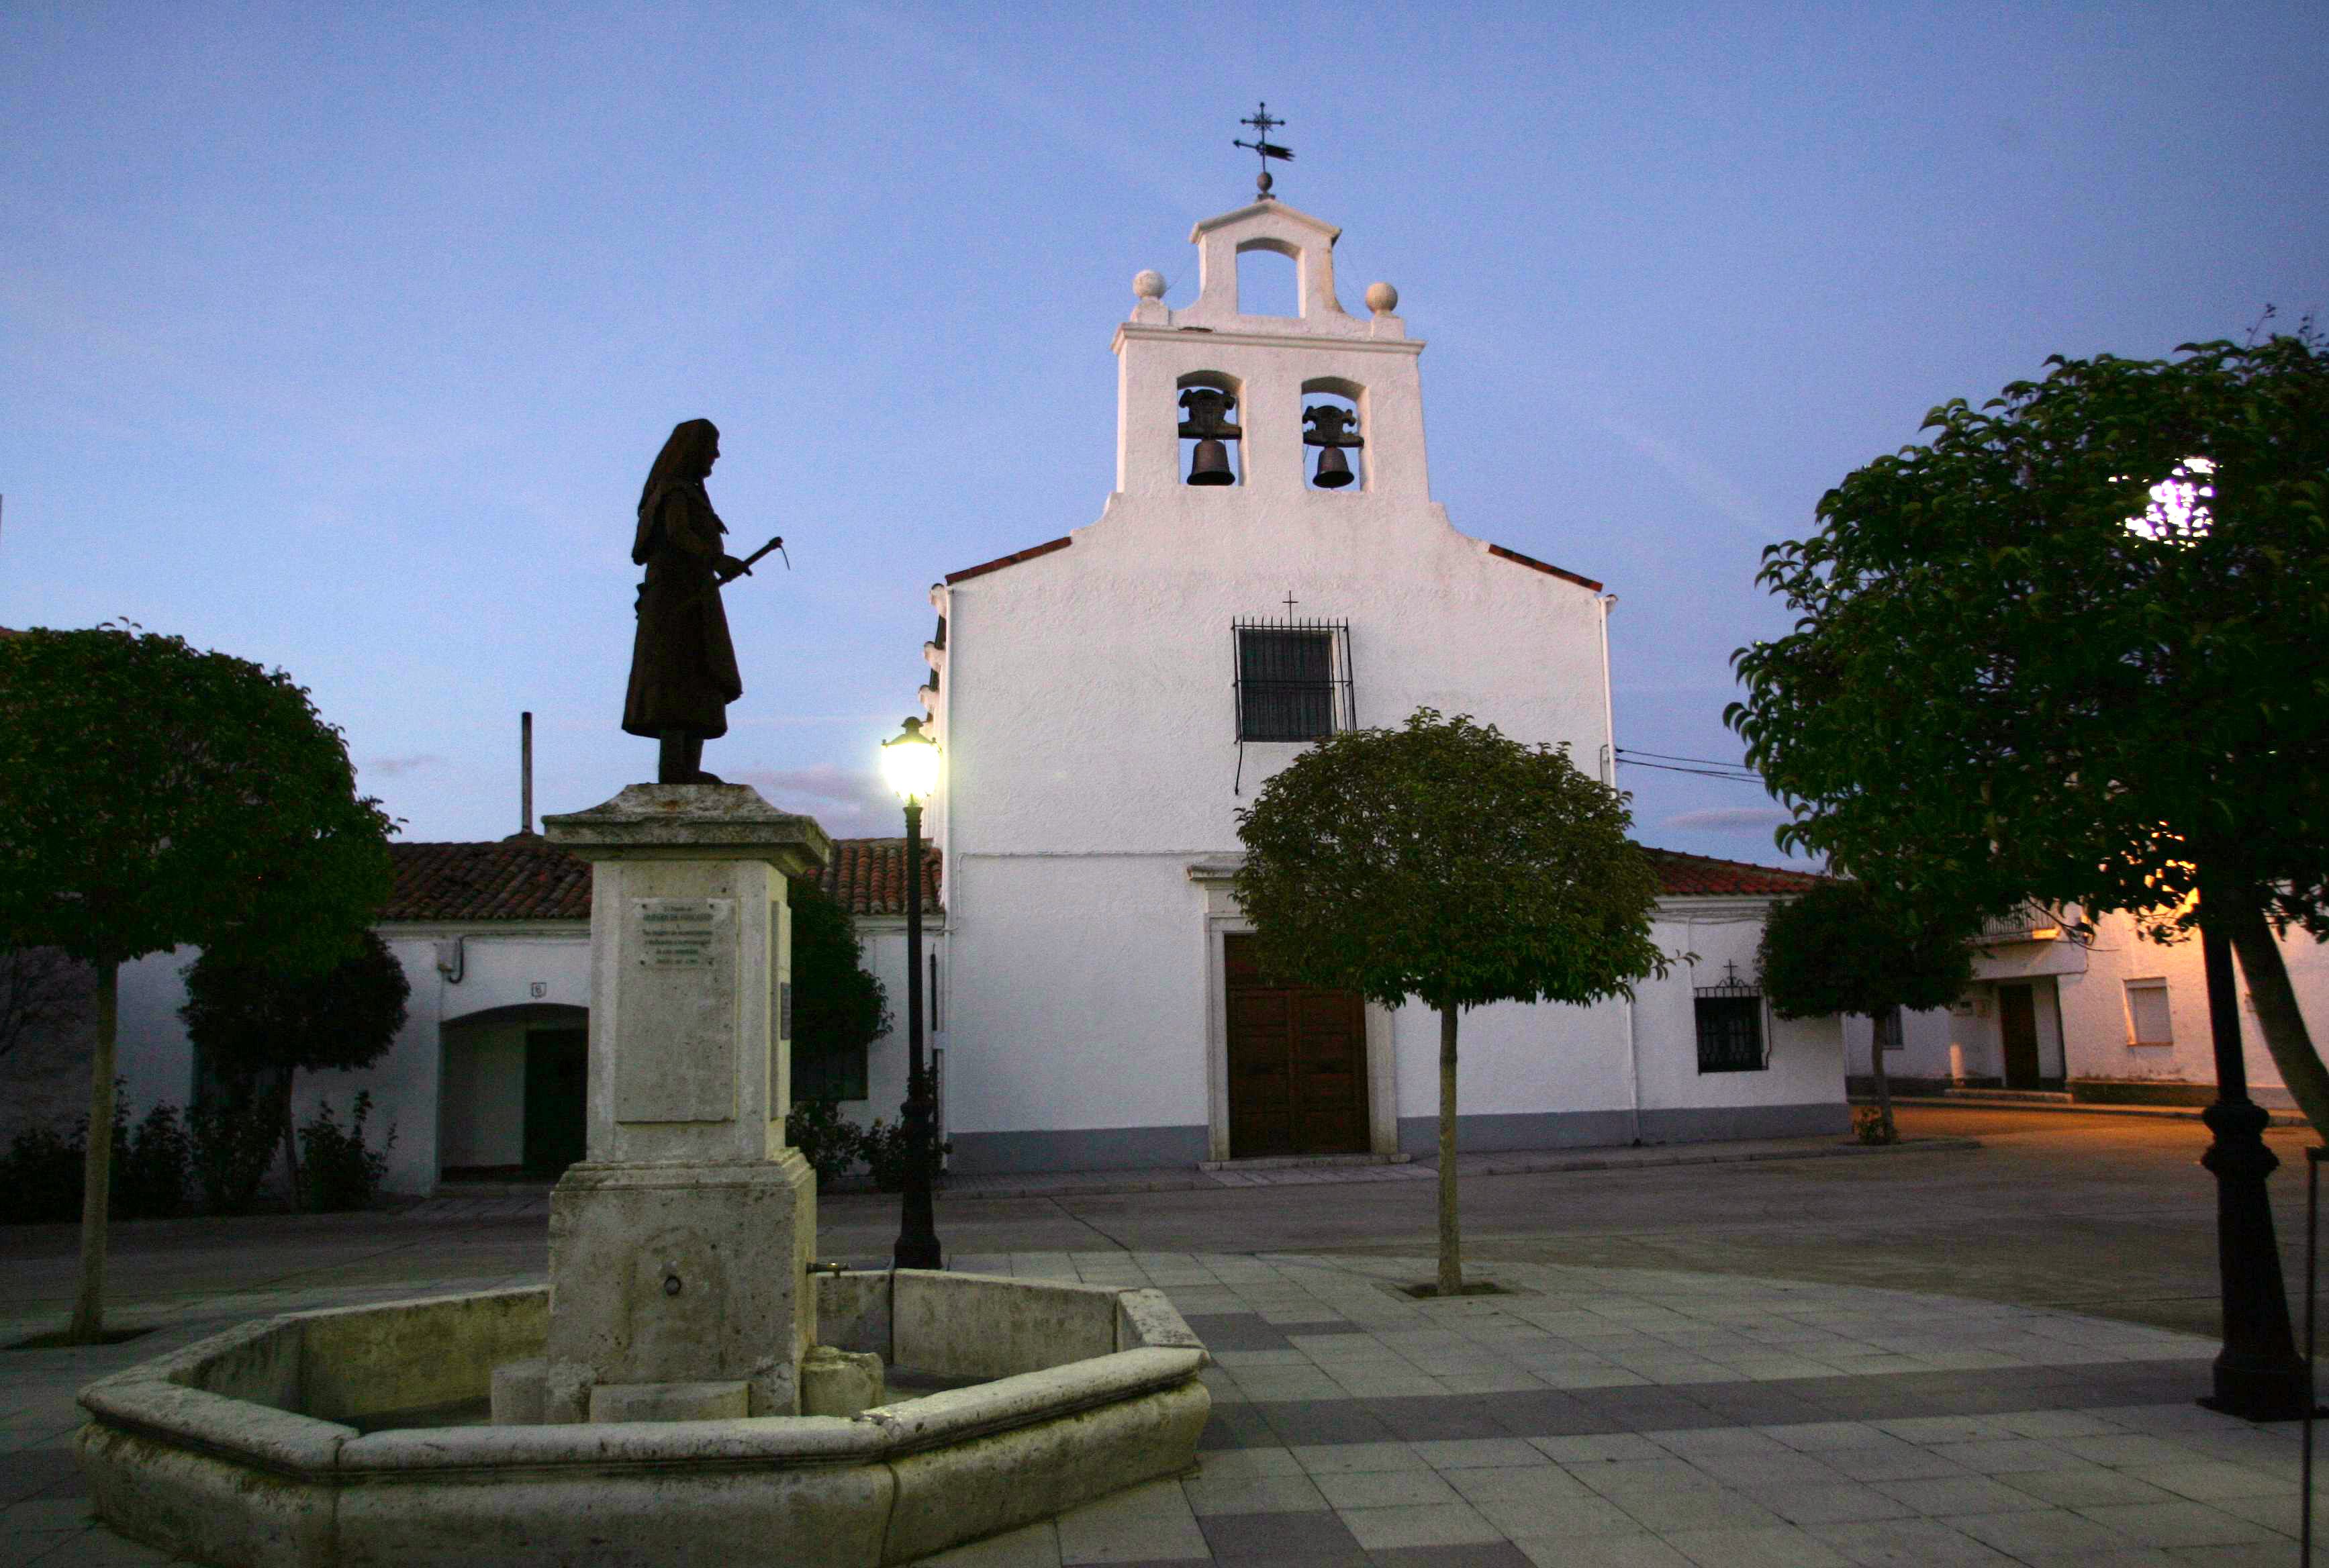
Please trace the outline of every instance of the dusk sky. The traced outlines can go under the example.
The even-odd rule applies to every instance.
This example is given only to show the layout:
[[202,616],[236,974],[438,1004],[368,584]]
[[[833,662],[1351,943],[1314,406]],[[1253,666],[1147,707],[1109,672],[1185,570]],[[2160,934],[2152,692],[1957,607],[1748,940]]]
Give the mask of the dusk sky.
[[[1344,230],[1336,264],[1344,307],[1386,278],[1419,337],[1434,489],[1457,528],[1605,582],[1621,599],[1611,624],[1620,746],[1732,761],[1730,652],[1787,622],[1753,579],[1763,545],[1808,531],[1818,496],[1858,465],[1913,440],[1929,406],[2040,374],[2049,353],[2146,356],[2329,306],[2329,26],[2316,4],[1707,7],[1207,4],[1185,5],[14,5],[0,22],[0,625],[74,627],[122,618],[289,671],[346,735],[363,782],[416,839],[496,838],[517,828],[517,714],[536,712],[538,808],[580,810],[653,773],[654,746],[618,731],[631,636],[633,508],[649,462],[675,420],[709,416],[724,433],[712,497],[743,546],[785,534],[794,570],[771,561],[725,595],[748,690],[705,764],[847,836],[901,831],[872,778],[876,746],[914,707],[932,579],[1094,521],[1114,478],[1115,330],[1144,267],[1194,296],[1191,223],[1249,200],[1254,160],[1229,146],[1259,99],[1287,121],[1280,196]],[[1772,803],[1750,784],[1625,767],[1643,842],[1774,863]]]

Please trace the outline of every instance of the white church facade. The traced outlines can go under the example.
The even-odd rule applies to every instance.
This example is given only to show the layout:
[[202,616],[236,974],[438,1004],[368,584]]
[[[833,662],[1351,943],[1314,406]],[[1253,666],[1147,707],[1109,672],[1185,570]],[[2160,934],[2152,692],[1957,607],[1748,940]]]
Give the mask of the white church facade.
[[[1279,1155],[1391,1155],[1429,1149],[1437,1103],[1437,1024],[1426,1011],[1272,986],[1251,968],[1230,881],[1239,859],[1236,812],[1311,739],[1343,728],[1395,726],[1420,706],[1472,716],[1524,741],[1564,745],[1577,766],[1615,784],[1607,617],[1613,601],[1595,581],[1458,531],[1429,493],[1419,358],[1388,285],[1369,287],[1367,314],[1346,314],[1336,296],[1334,226],[1267,199],[1196,225],[1201,291],[1186,308],[1167,307],[1155,273],[1136,278],[1136,306],[1115,333],[1119,396],[1117,484],[1097,521],[1065,536],[950,575],[931,591],[939,619],[922,699],[948,765],[928,820],[945,860],[944,1116],[957,1169],[974,1171],[1151,1166]],[[1464,1146],[1494,1149],[1843,1131],[1848,1122],[1839,1021],[1777,1021],[1754,993],[1754,950],[1769,900],[1799,889],[1801,877],[1664,854],[1658,941],[1693,958],[1627,1004],[1488,1007],[1466,1017],[1459,1098]],[[1292,258],[1299,315],[1246,315],[1238,297],[1240,255],[1259,249]]]
[[[1273,1156],[1397,1156],[1434,1147],[1438,1024],[1427,1011],[1276,986],[1253,968],[1230,881],[1239,859],[1236,812],[1311,740],[1343,728],[1397,725],[1426,705],[1563,746],[1583,772],[1615,784],[1606,596],[1594,580],[1458,531],[1429,494],[1417,341],[1381,284],[1354,316],[1338,303],[1331,225],[1268,200],[1196,225],[1202,289],[1187,308],[1166,307],[1162,279],[1145,273],[1115,340],[1120,393],[1117,485],[1094,523],[950,576],[930,591],[938,616],[922,699],[948,765],[928,814],[925,976],[942,1123],[960,1173],[1140,1168]],[[589,869],[528,832],[497,842],[393,845],[397,887],[379,925],[413,984],[409,1022],[385,1058],[366,1072],[302,1075],[296,1113],[371,1092],[374,1136],[396,1128],[386,1185],[397,1194],[553,1175],[580,1151],[588,1012]],[[1667,953],[1694,955],[1627,1003],[1484,1008],[1465,1018],[1459,1099],[1463,1146],[1484,1150],[1839,1132],[1849,1125],[1842,1020],[1778,1021],[1755,991],[1755,950],[1769,904],[1809,884],[1801,874],[1653,850],[1663,889],[1655,935]],[[796,1066],[795,1092],[823,1086],[858,1122],[895,1116],[905,1092],[903,859],[898,840],[841,840],[824,886],[851,910],[900,1023],[855,1061]],[[182,1025],[184,950],[125,966],[118,1057],[132,1113],[192,1101],[201,1075]],[[65,1126],[86,1095],[85,1056],[64,1041],[0,1062],[0,1139],[36,1121]],[[1299,284],[1296,315],[1242,313],[1237,258],[1255,249],[1290,258]]]

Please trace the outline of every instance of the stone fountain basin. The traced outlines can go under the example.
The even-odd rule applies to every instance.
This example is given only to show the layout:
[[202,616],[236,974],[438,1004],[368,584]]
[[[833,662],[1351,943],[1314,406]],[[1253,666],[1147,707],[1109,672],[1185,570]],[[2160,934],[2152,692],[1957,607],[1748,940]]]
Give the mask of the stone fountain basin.
[[1211,1358],[1161,1292],[945,1272],[903,1271],[816,1275],[820,1342],[937,1376],[990,1381],[888,1404],[856,1415],[517,1426],[420,1424],[486,1400],[495,1366],[541,1354],[548,1326],[548,1288],[498,1291],[282,1316],[237,1329],[90,1385],[80,1396],[89,1417],[77,1442],[98,1515],[124,1535],[230,1568],[501,1563],[868,1565],[897,1563],[1061,1512],[1126,1487],[1190,1469],[1211,1403],[1198,1375]]

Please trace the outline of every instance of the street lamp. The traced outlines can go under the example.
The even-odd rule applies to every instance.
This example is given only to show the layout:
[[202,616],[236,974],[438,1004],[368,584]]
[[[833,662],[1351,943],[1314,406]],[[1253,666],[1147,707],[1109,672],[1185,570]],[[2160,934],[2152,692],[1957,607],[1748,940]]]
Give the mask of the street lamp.
[[[2279,1162],[2262,1139],[2270,1117],[2249,1094],[2233,959],[2221,903],[2210,892],[2214,857],[2202,845],[2198,855],[2198,920],[2218,1097],[2202,1114],[2213,1138],[2201,1162],[2218,1180],[2220,1276],[2223,1346],[2212,1366],[2213,1393],[2200,1403],[2235,1417],[2258,1422],[2301,1419],[2309,1406],[2309,1366],[2296,1350],[2267,1180]],[[2190,549],[2204,541],[2212,530],[2215,462],[2196,455],[2177,465],[2168,478],[2150,487],[2145,512],[2125,522],[2130,535],[2159,548]]]
[[910,1067],[907,1097],[900,1110],[907,1155],[900,1233],[892,1255],[895,1267],[935,1270],[943,1266],[939,1242],[935,1231],[932,1189],[935,1135],[935,1100],[924,1054],[921,964],[921,811],[939,778],[939,746],[922,732],[922,719],[908,717],[900,734],[882,744],[882,766],[884,779],[903,803],[906,824],[907,1003]]

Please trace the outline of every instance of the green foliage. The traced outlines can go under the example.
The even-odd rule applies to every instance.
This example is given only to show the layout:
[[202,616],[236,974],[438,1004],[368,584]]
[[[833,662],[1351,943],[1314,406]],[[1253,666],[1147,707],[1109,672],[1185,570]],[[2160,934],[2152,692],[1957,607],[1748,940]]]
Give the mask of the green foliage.
[[1633,981],[1668,970],[1649,933],[1657,885],[1649,859],[1628,840],[1625,797],[1579,773],[1561,748],[1519,744],[1492,728],[1421,709],[1400,729],[1350,731],[1325,738],[1269,780],[1239,822],[1247,853],[1234,887],[1268,970],[1292,981],[1352,989],[1388,1007],[1416,997],[1438,1010],[1509,1000],[1585,1003],[1630,992]]
[[0,1161],[0,1224],[65,1223],[80,1219],[82,1204],[86,1119],[81,1120],[67,1137],[50,1127],[36,1125],[18,1131]]
[[280,1111],[271,1094],[222,1093],[197,1099],[187,1117],[193,1175],[208,1213],[232,1215],[250,1212],[282,1141]]
[[1855,1106],[1853,1114],[1853,1124],[1855,1140],[1862,1144],[1886,1145],[1900,1141],[1898,1130],[1885,1109],[1872,1105]]
[[892,1027],[884,985],[863,966],[861,946],[850,912],[809,878],[788,883],[788,900],[792,914],[793,1030],[791,1038],[795,1080],[806,1097],[853,1098],[864,1094],[864,1059],[867,1047]]
[[180,639],[107,627],[75,631],[34,630],[0,640],[0,948],[57,946],[80,961],[107,965],[182,944],[268,954],[285,967],[313,968],[335,962],[389,891],[388,821],[372,800],[358,795],[343,740],[288,676],[222,653],[196,652]]
[[[913,1166],[913,1156],[904,1121],[891,1124],[878,1117],[862,1135],[859,1153],[866,1163],[879,1190],[891,1193],[902,1192]],[[953,1151],[951,1141],[935,1142],[928,1155],[929,1171],[934,1183],[942,1176],[944,1159]]]
[[[133,1129],[117,1131],[108,1197],[117,1218],[171,1218],[186,1213],[192,1183],[192,1146],[175,1106],[156,1103]],[[117,1117],[118,1122],[127,1122],[125,1112]]]
[[[1930,439],[1855,471],[1819,502],[1820,532],[1768,548],[1760,578],[1799,615],[1795,632],[1734,656],[1748,697],[1727,714],[1754,765],[1796,812],[1777,839],[1920,904],[2000,914],[2027,896],[2148,915],[2158,932],[2195,890],[2196,869],[2329,934],[2329,353],[2308,327],[2253,344],[2185,344],[2171,361],[2052,360],[2042,381],[2015,383],[1981,408],[1953,399],[1927,417]],[[2198,456],[2215,465],[2199,517],[2157,506],[2151,492]]]
[[1876,1017],[1899,1008],[1918,1011],[1946,1006],[1961,997],[1972,981],[1972,958],[1966,927],[1932,922],[1880,898],[1862,882],[1837,878],[1822,882],[1795,899],[1775,906],[1767,917],[1759,954],[1763,990],[1776,1015],[1786,1019],[1849,1013]]
[[787,1116],[787,1142],[799,1151],[816,1171],[820,1190],[849,1173],[861,1160],[864,1132],[841,1114],[837,1099],[820,1095],[795,1099]]
[[321,972],[305,973],[203,953],[185,972],[187,1000],[180,1010],[191,1038],[219,1074],[231,1079],[299,1070],[354,1070],[371,1066],[387,1051],[406,1020],[410,981],[377,932],[365,929],[354,938],[353,953]]
[[[186,1212],[190,1181],[189,1146],[175,1107],[157,1103],[133,1129],[118,1083],[111,1141],[112,1174],[108,1188],[110,1215],[115,1219],[168,1218]],[[80,1117],[66,1134],[42,1125],[20,1130],[0,1160],[0,1223],[62,1223],[80,1219],[84,1187],[88,1118]]]
[[335,1212],[367,1208],[376,1200],[387,1168],[387,1153],[395,1147],[397,1130],[392,1123],[381,1150],[367,1146],[365,1130],[372,1105],[369,1091],[358,1091],[352,1103],[350,1122],[343,1128],[328,1101],[321,1103],[316,1115],[297,1129],[302,1155],[300,1178],[304,1207],[316,1212]]

